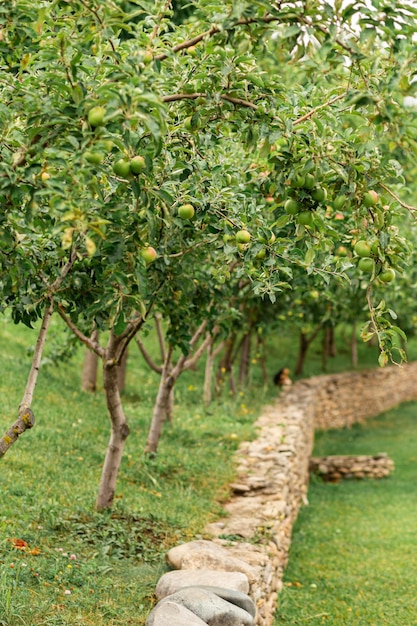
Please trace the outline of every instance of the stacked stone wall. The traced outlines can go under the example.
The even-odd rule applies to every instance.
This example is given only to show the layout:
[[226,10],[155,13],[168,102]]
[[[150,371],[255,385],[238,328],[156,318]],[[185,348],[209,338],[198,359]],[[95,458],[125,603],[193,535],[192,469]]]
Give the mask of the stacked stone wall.
[[[403,366],[316,377],[299,381],[281,393],[273,405],[265,408],[256,423],[257,437],[254,441],[242,443],[236,455],[237,467],[236,481],[231,485],[230,499],[224,506],[226,516],[205,528],[204,539],[179,546],[167,554],[167,561],[173,569],[159,580],[156,592],[159,603],[147,622],[148,626],[162,626],[168,623],[164,612],[188,610],[175,605],[175,599],[185,597],[177,594],[183,587],[188,587],[185,604],[194,606],[188,596],[213,590],[207,605],[214,606],[213,595],[220,594],[223,602],[227,594],[229,607],[234,606],[236,611],[230,610],[206,620],[204,611],[197,610],[199,623],[215,623],[223,626],[246,623],[261,626],[270,626],[273,622],[278,593],[282,587],[282,578],[289,552],[292,528],[301,505],[307,502],[310,463],[315,429],[339,428],[363,421],[406,401],[417,400],[417,362]],[[244,619],[237,617],[236,602],[240,611],[244,603],[240,596],[233,597],[233,593],[242,595],[252,601],[255,611],[250,610]],[[369,450],[371,456],[382,451]]]

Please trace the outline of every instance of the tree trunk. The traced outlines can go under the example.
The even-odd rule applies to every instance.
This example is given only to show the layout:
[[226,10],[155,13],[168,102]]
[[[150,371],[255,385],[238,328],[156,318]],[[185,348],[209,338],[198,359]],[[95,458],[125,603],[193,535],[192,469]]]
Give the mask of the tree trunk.
[[121,392],[124,390],[126,381],[126,374],[128,358],[128,349],[126,348],[121,359],[119,366],[117,366],[117,375],[119,390]]
[[218,394],[223,384],[227,374],[231,374],[232,366],[232,360],[233,352],[237,337],[238,336],[234,333],[228,337],[225,342],[225,351],[223,356],[219,364],[217,373],[216,378],[216,391]]
[[351,335],[350,340],[350,344],[351,362],[353,367],[357,369],[358,363],[358,355],[357,344],[356,325],[356,321],[355,319],[352,323]]
[[329,338],[328,342],[329,356],[334,359],[337,355],[337,351],[335,335],[335,330],[334,326],[330,326],[329,329]]
[[250,365],[251,345],[251,331],[248,331],[245,335],[242,342],[241,355],[240,361],[239,376],[239,386],[244,387],[247,382],[248,378]]
[[[81,386],[83,391],[92,392],[96,391],[97,385],[97,377],[99,357],[96,353],[91,351],[87,348],[85,351],[84,363],[83,365]],[[98,331],[96,330],[91,334],[91,339],[96,342],[98,341],[99,335]]]
[[331,330],[332,330],[331,326],[325,326],[323,335],[322,350],[322,371],[325,372],[327,371],[327,359],[331,354]]
[[259,359],[264,385],[267,386],[269,382],[269,378],[266,365],[266,344],[264,335],[262,337],[258,335],[258,353],[257,358]]
[[121,462],[126,439],[129,433],[129,428],[124,413],[119,392],[117,368],[115,360],[115,355],[117,343],[112,333],[107,348],[103,357],[103,384],[106,397],[106,401],[111,423],[111,433],[101,477],[98,495],[96,503],[96,508],[100,511],[111,507],[113,502],[115,491],[117,477]]
[[160,382],[157,396],[155,404],[150,428],[145,449],[145,454],[156,454],[162,430],[163,424],[167,415],[167,409],[169,405],[170,397],[172,391],[176,380],[170,371],[172,368],[169,355],[166,360]]
[[309,346],[309,342],[306,334],[301,330],[299,340],[299,348],[297,361],[294,373],[298,376],[302,375],[305,362]]
[[211,404],[212,398],[212,384],[214,361],[215,357],[212,343],[210,343],[207,349],[207,355],[205,367],[205,371],[203,393],[203,401],[206,408]]
[[33,427],[35,422],[35,417],[31,409],[31,406],[36,385],[40,367],[41,359],[50,322],[53,312],[53,304],[51,301],[46,308],[37,340],[33,356],[32,363],[24,393],[19,409],[18,418],[0,439],[0,458],[5,455],[11,446],[23,432]]

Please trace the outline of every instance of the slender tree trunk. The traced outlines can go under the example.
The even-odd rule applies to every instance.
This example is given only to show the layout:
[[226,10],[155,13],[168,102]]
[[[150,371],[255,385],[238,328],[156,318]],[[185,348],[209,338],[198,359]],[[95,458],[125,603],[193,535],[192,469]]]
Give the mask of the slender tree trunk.
[[219,393],[227,375],[227,374],[231,374],[232,368],[232,360],[233,352],[237,337],[236,333],[234,333],[228,337],[225,342],[225,350],[222,358],[219,364],[216,377],[216,393]]
[[[84,361],[82,373],[82,377],[81,386],[84,391],[92,392],[96,391],[97,387],[97,378],[99,357],[96,353],[86,348],[85,351]],[[91,339],[95,342],[97,342],[99,338],[99,334],[96,329],[91,335]]]
[[128,358],[128,349],[126,348],[121,359],[121,361],[118,367],[117,368],[117,375],[119,390],[121,392],[124,390],[126,381],[126,374]]
[[250,365],[251,347],[251,331],[248,331],[245,335],[242,342],[240,363],[239,372],[239,386],[242,387],[247,383],[249,372]]
[[211,404],[212,398],[212,384],[214,361],[215,357],[212,343],[210,343],[207,349],[207,354],[205,367],[205,371],[203,393],[203,401],[206,408]]
[[50,303],[46,308],[35,347],[32,363],[22,401],[19,407],[18,418],[0,439],[0,458],[5,455],[8,450],[21,434],[34,426],[35,421],[35,417],[31,409],[31,406],[39,372],[42,355],[50,322],[53,312],[53,303]]
[[258,336],[258,356],[262,373],[263,380],[265,387],[269,382],[269,378],[266,365],[266,346],[265,337]]
[[126,439],[129,434],[129,428],[124,413],[119,392],[117,368],[115,360],[115,356],[117,344],[113,334],[111,334],[107,348],[103,357],[103,384],[106,397],[106,401],[111,423],[111,433],[103,468],[100,483],[96,504],[96,508],[100,511],[111,507],[113,502],[115,491],[117,477],[121,462]]
[[171,355],[168,354],[164,365],[163,372],[161,377],[157,396],[155,404],[150,428],[145,449],[145,454],[156,454],[162,430],[163,424],[167,415],[167,408],[169,404],[170,395],[176,380],[172,374]]
[[325,326],[323,335],[322,350],[322,371],[325,372],[327,371],[327,361],[328,357],[330,354],[330,326]]
[[357,368],[358,364],[358,355],[357,344],[356,325],[356,321],[355,319],[352,323],[352,328],[351,330],[350,343],[351,363],[354,368]]
[[305,362],[309,346],[309,342],[306,334],[301,330],[299,338],[299,348],[297,361],[294,373],[298,376],[302,375]]
[[334,326],[330,326],[329,329],[329,338],[328,342],[329,356],[334,359],[337,355],[337,351],[335,334],[335,330]]

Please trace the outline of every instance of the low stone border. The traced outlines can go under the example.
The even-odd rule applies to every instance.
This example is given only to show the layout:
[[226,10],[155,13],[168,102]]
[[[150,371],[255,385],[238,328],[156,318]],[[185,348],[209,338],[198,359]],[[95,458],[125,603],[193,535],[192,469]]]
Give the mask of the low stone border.
[[315,457],[311,458],[309,464],[310,472],[317,474],[323,478],[323,480],[331,482],[337,482],[343,479],[360,479],[364,478],[377,479],[389,476],[394,469],[394,462],[384,452],[376,455],[370,456],[363,455],[359,456],[347,456],[339,455],[335,456]]
[[298,382],[281,393],[275,404],[266,408],[256,422],[258,436],[255,441],[242,443],[237,453],[237,479],[231,486],[231,497],[224,507],[227,516],[205,528],[205,540],[191,542],[172,549],[167,555],[167,561],[174,569],[161,577],[156,588],[158,603],[147,619],[146,626],[195,626],[207,624],[214,626],[269,626],[273,623],[278,593],[282,587],[282,575],[287,562],[292,530],[300,505],[307,502],[306,496],[309,477],[309,464],[313,443],[314,429],[348,426],[389,409],[405,401],[417,399],[417,362],[406,366],[312,378]]

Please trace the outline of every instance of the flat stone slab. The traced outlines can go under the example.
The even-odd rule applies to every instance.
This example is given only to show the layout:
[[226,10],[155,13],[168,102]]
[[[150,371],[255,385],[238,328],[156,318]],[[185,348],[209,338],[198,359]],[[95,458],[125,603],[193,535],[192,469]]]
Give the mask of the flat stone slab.
[[240,572],[226,572],[215,570],[175,570],[164,574],[159,580],[156,586],[155,591],[156,598],[159,600],[173,594],[186,587],[195,586],[215,586],[242,592],[242,593],[247,594],[249,590],[249,581],[246,575]]
[[248,595],[238,591],[231,589],[224,588],[215,586],[199,586],[193,588],[198,588],[203,590],[209,592],[213,593],[227,601],[241,608],[247,612],[254,617],[256,616],[256,607],[254,603]]
[[[161,600],[157,606],[161,606],[167,602],[183,605],[190,611],[199,617],[202,621],[210,626],[254,626],[254,616],[239,606],[222,598],[218,594],[199,586],[192,586],[183,589]],[[155,626],[160,625],[155,623]]]
[[145,626],[206,626],[206,623],[191,611],[181,604],[168,600],[158,604],[150,613],[146,621]]

